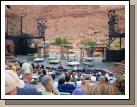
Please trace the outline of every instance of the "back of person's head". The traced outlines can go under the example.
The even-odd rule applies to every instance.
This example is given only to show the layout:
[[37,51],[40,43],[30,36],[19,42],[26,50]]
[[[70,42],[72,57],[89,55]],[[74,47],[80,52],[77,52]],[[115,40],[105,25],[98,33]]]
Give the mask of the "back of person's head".
[[45,68],[44,65],[41,65],[41,68],[44,69]]
[[86,80],[85,79],[82,75],[80,78],[80,81]]
[[22,77],[24,81],[30,83],[32,79],[32,74],[28,73],[24,73]]
[[121,93],[121,94],[125,94],[125,79],[123,78],[121,79],[117,79],[115,86],[116,86]]
[[43,75],[46,75],[47,73],[47,72],[44,68],[42,71]]
[[[88,94],[93,95],[119,95],[120,93],[118,89],[117,90],[117,86],[116,88],[115,86],[110,84],[107,82],[99,82],[95,84],[96,85],[91,86],[90,93]],[[104,81],[104,80],[103,79],[103,81]]]
[[92,73],[93,76],[96,76],[96,73]]
[[58,80],[58,84],[61,85],[65,83],[65,79],[66,78],[62,77]]
[[15,73],[11,70],[6,70],[5,73],[5,94],[8,95],[16,95],[17,93],[17,88],[23,88],[25,84],[24,85],[24,81],[20,80],[17,74]]
[[53,86],[53,80],[51,75],[44,75],[46,76],[42,77],[42,84],[45,88],[50,85],[51,86]]
[[90,75],[85,75],[85,80],[90,80],[91,79]]
[[32,65],[32,67],[36,66],[33,64],[35,63],[30,64]]
[[78,73],[77,76],[80,77],[81,77],[81,73]]
[[101,76],[102,74],[103,73],[99,71],[98,74],[99,75]]
[[42,83],[44,86],[49,84],[52,80],[53,82],[52,76],[50,75],[45,75],[42,79]]
[[45,88],[47,91],[52,92],[53,88],[53,80],[51,76],[52,75],[45,75],[42,79],[42,84]]
[[109,76],[113,77],[113,74],[111,73],[109,73]]
[[73,71],[72,76],[73,77],[75,77],[75,73]]
[[24,71],[24,73],[31,73],[32,72],[32,68],[33,68],[31,64],[27,62],[25,62],[24,64],[23,62],[22,68]]
[[71,75],[67,75],[66,77],[65,75],[65,81],[68,82],[69,82],[71,77],[69,76]]
[[82,86],[85,90],[85,94],[88,95],[89,93],[89,89],[91,88],[90,83],[90,81],[88,80],[83,80],[81,84],[81,88]]
[[68,76],[70,76],[70,72],[65,72],[65,77]]
[[98,82],[103,83],[105,82],[108,83],[108,81],[107,77],[103,76],[100,76],[98,80]]

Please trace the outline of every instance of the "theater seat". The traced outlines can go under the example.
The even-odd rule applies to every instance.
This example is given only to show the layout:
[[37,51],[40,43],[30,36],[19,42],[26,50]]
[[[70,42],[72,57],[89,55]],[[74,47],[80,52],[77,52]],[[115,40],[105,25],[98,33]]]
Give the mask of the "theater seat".
[[68,94],[69,92],[69,95],[72,95],[73,90],[65,90],[59,89],[59,92],[64,94]]
[[72,95],[70,93],[66,92],[60,92],[60,95]]

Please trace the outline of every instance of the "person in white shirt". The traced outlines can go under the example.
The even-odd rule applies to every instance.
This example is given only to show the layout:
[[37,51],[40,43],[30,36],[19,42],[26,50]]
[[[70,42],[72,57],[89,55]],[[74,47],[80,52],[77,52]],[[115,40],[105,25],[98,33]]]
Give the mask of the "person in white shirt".
[[74,66],[74,71],[77,71],[78,69],[77,65]]

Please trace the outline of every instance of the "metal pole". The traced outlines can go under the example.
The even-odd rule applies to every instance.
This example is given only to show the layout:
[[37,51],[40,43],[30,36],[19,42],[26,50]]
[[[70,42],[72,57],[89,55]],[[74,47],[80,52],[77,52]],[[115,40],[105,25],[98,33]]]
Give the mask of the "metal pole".
[[69,48],[67,48],[67,59],[68,61],[69,49]]
[[80,61],[82,61],[82,48],[80,48]]
[[8,35],[8,16],[5,18],[7,18],[6,23],[7,23],[6,26],[6,32]]
[[121,50],[121,36],[120,38],[120,52]]
[[22,37],[22,20],[23,16],[21,16],[21,19],[20,22],[21,20],[20,25],[20,34]]
[[102,46],[102,61],[104,58],[104,48]]
[[46,46],[45,39],[45,35],[44,37],[44,58],[46,55],[46,51],[45,50]]

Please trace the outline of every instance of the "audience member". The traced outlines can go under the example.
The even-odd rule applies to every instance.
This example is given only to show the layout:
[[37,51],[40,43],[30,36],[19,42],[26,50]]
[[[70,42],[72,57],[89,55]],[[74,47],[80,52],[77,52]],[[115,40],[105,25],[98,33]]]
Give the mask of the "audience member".
[[108,77],[107,77],[110,84],[114,84],[116,81],[117,79],[111,72]]
[[97,72],[96,75],[96,81],[98,81],[99,77],[103,74],[101,72]]
[[82,76],[81,76],[79,81],[77,81],[77,85],[75,86],[80,87],[81,87],[81,84],[83,80],[84,80],[86,79]]
[[76,73],[74,71],[71,76],[71,82],[76,82],[77,81],[76,77]]
[[17,88],[21,88],[24,87],[24,81],[23,81],[19,79],[17,74],[11,70],[6,70],[5,73],[5,94],[8,95],[17,95]]
[[91,76],[91,82],[95,83],[96,81],[96,77],[95,73],[92,73]]
[[97,83],[96,84],[91,86],[90,90],[89,95],[119,95],[120,93],[118,89],[116,88],[118,87],[113,86],[115,85],[109,84],[108,79],[104,76],[100,76],[100,77]]
[[77,75],[77,81],[80,81],[81,73],[82,72],[78,72]]
[[88,80],[83,80],[81,84],[81,86],[77,86],[76,88],[72,93],[72,95],[86,95],[88,92],[88,90],[90,86],[90,84]]
[[63,71],[64,68],[63,67],[61,63],[60,64],[58,67],[59,70],[62,71]]
[[58,89],[60,90],[62,85],[65,83],[65,78],[64,77],[60,77],[58,81]]
[[65,76],[65,80],[66,82],[61,86],[61,90],[64,91],[72,93],[73,91],[76,87],[75,88],[74,83],[73,85],[70,81],[70,75],[66,75],[68,76]]
[[32,69],[33,69],[30,63],[26,62],[25,61],[22,65],[22,69],[24,70],[24,73],[32,73]]
[[45,75],[42,79],[42,83],[45,88],[45,92],[44,95],[59,95],[59,93],[58,89],[54,87],[53,79],[52,79],[51,75]]
[[17,90],[17,94],[20,95],[38,95],[38,92],[36,88],[32,85],[31,86],[32,74],[28,73],[24,73],[26,74],[23,74],[23,79],[25,83],[25,86],[22,88],[18,88]]
[[121,95],[125,95],[125,79],[123,78],[121,79],[117,79],[115,84],[118,89],[119,90]]
[[73,69],[75,73],[76,72],[78,71],[78,68],[76,64]]

